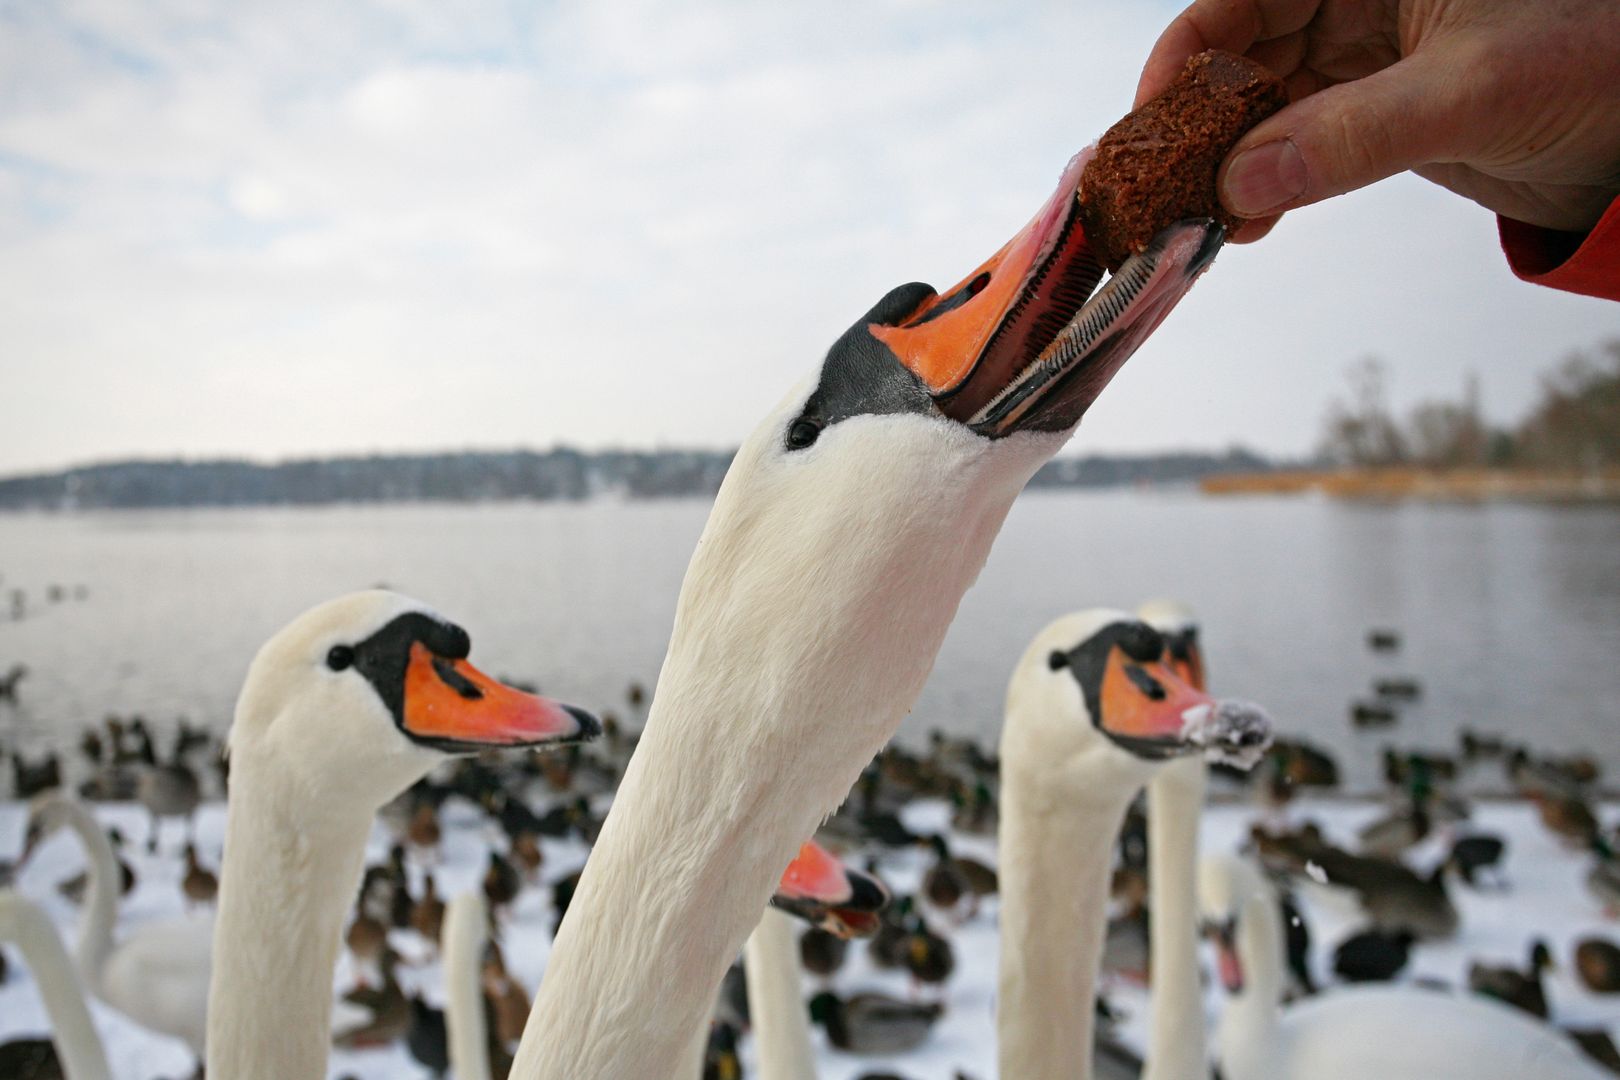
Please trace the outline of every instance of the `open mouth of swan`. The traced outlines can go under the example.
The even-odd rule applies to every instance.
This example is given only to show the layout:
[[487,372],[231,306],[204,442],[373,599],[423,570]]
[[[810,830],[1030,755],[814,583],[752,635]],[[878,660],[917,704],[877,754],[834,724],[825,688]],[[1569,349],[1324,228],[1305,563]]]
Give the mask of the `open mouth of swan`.
[[799,854],[785,872],[771,901],[773,906],[843,939],[872,936],[880,926],[880,914],[890,903],[890,892],[875,878],[847,867],[811,840],[802,846]]
[[1163,230],[1143,253],[1133,256],[1098,290],[1104,270],[1086,243],[1075,196],[1081,173],[1095,150],[1091,147],[1071,159],[1055,192],[1031,222],[989,260],[952,289],[931,296],[901,322],[870,329],[923,382],[944,414],[993,439],[1021,430],[1062,431],[1072,427],[1123,364],[1160,323],[1215,257],[1225,237],[1221,227],[1208,219],[1179,222]]

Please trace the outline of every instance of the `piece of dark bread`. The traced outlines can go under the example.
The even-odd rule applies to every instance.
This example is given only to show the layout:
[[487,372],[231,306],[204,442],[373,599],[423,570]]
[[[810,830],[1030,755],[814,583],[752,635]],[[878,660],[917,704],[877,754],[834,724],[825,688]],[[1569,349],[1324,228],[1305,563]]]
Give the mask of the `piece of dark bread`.
[[1140,253],[1161,229],[1179,220],[1209,216],[1230,229],[1240,222],[1222,207],[1216,195],[1215,174],[1230,149],[1245,132],[1288,103],[1283,82],[1255,61],[1219,50],[1209,50],[1192,57],[1175,83],[1108,129],[1082,176],[1078,193],[1082,226],[1091,249],[1113,271],[1131,254]]

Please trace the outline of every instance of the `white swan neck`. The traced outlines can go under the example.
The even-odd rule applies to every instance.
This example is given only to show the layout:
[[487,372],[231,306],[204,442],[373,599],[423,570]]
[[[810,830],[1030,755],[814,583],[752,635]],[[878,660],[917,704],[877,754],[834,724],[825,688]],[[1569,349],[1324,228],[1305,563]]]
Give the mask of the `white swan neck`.
[[487,937],[488,915],[487,903],[480,892],[467,892],[454,897],[446,906],[443,929],[443,964],[447,1000],[446,1019],[451,1069],[457,1080],[490,1080],[489,1044],[482,986],[482,970]]
[[1114,840],[1133,792],[1093,789],[1091,805],[1081,808],[1065,795],[1053,796],[1036,777],[1013,776],[1004,782],[1000,825],[1001,963],[998,1003],[999,1076],[1033,1080],[1088,1080],[1092,1073],[1095,989],[1106,930],[1110,869]]
[[1275,898],[1268,893],[1253,895],[1243,904],[1238,922],[1235,945],[1243,972],[1244,985],[1239,993],[1229,998],[1221,1022],[1221,1041],[1223,1058],[1275,1049],[1277,1042],[1277,1029],[1280,1022],[1283,961],[1281,953],[1283,930]]
[[756,1038],[760,1080],[817,1080],[805,1001],[802,997],[793,918],[773,908],[767,908],[747,943],[744,956],[751,1024]]
[[113,931],[122,884],[122,875],[117,858],[106,832],[88,809],[75,800],[63,798],[59,803],[64,822],[80,837],[88,864],[88,886],[84,913],[79,930],[75,961],[80,977],[99,997],[103,970],[113,945]]
[[1153,1025],[1142,1080],[1188,1080],[1209,1075],[1206,1023],[1198,959],[1196,884],[1199,822],[1207,784],[1207,767],[1201,760],[1190,758],[1167,763],[1148,787],[1151,991]]
[[109,1080],[110,1074],[102,1044],[89,1015],[82,986],[51,921],[39,907],[12,890],[0,890],[0,939],[17,944],[39,989],[52,1028],[54,1042],[68,1080]]
[[312,793],[283,790],[270,769],[256,770],[240,757],[233,768],[215,928],[208,1015],[207,1074],[239,1080],[313,1080],[324,1076],[330,1038],[333,971],[344,922],[358,891],[371,815],[340,805],[312,811]]

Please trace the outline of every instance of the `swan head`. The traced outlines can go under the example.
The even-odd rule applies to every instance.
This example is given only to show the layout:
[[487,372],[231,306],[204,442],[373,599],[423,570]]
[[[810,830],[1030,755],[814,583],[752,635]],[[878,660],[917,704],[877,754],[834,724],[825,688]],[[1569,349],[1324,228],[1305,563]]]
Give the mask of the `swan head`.
[[784,873],[771,900],[772,906],[803,919],[812,925],[846,940],[874,935],[880,924],[879,916],[891,901],[888,889],[877,878],[848,867],[814,841],[807,841]]
[[1245,919],[1261,919],[1263,906],[1276,903],[1272,888],[1258,868],[1248,860],[1234,856],[1206,856],[1200,860],[1197,879],[1197,892],[1200,920],[1204,933],[1217,947],[1219,974],[1228,993],[1240,993],[1245,985],[1245,974],[1236,943],[1237,926]]
[[266,642],[253,660],[240,695],[228,741],[234,787],[240,773],[269,768],[310,795],[343,798],[380,806],[451,755],[503,748],[544,746],[593,738],[602,729],[596,718],[583,710],[503,686],[468,663],[471,641],[466,631],[422,603],[388,591],[374,590],[345,595],[307,610]]
[[1088,790],[1097,788],[1099,775],[1116,779],[1119,790],[1133,790],[1151,778],[1158,764],[1175,757],[1208,751],[1221,734],[1212,726],[1218,716],[1214,701],[1173,670],[1163,634],[1123,611],[1092,609],[1059,618],[1037,634],[1015,670],[1009,689],[1006,725],[1002,745],[1003,760],[1035,780],[1039,777]]
[[[860,352],[897,360],[911,379],[894,381],[896,405],[914,397],[989,439],[1020,431],[1070,429],[1120,367],[1183,296],[1218,251],[1225,233],[1209,219],[1181,222],[1162,231],[1143,254],[1127,261],[1094,296],[1103,271],[1080,225],[1077,193],[1082,174],[1095,149],[1090,147],[1070,160],[1054,193],[1033,219],[993,256],[953,287],[939,293],[927,285],[911,284],[895,289],[838,344],[845,369],[870,370]],[[835,418],[841,410],[841,388],[827,376],[847,376],[850,371],[824,371],[824,387],[806,418]]]

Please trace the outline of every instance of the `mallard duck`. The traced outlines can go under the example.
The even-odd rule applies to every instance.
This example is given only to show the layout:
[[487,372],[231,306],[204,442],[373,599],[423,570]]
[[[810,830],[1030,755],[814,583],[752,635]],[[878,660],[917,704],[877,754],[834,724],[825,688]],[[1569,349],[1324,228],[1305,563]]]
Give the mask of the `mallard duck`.
[[799,938],[800,963],[807,972],[825,978],[831,976],[843,965],[848,952],[849,942],[845,939],[813,925],[804,931]]
[[1364,827],[1358,833],[1359,846],[1363,854],[1394,858],[1429,835],[1432,827],[1431,819],[1423,804],[1414,804],[1407,807],[1394,810]]
[[181,883],[183,893],[191,904],[203,904],[212,903],[217,896],[219,883],[216,874],[206,869],[200,864],[194,843],[187,843],[185,850],[186,871]]
[[1502,837],[1492,834],[1476,834],[1458,838],[1455,842],[1445,864],[1456,870],[1466,884],[1476,886],[1480,880],[1478,876],[1482,870],[1499,867],[1505,851],[1505,842]]
[[503,955],[498,945],[491,940],[486,949],[482,977],[483,992],[490,1006],[493,1023],[493,1036],[502,1046],[511,1047],[520,1040],[530,1011],[530,999],[522,985],[511,977],[504,965]]
[[743,1072],[737,1046],[738,1031],[726,1022],[717,1022],[712,1025],[704,1057],[702,1080],[742,1080]]
[[1588,847],[1599,834],[1599,824],[1595,814],[1584,798],[1571,795],[1562,796],[1544,791],[1532,791],[1529,796],[1536,805],[1544,825],[1571,846]]
[[1334,972],[1346,982],[1389,981],[1408,964],[1413,935],[1405,931],[1390,933],[1374,930],[1367,930],[1352,935],[1339,944],[1334,953]]
[[945,1010],[939,1003],[923,1004],[908,1002],[877,993],[859,993],[845,999],[827,990],[811,999],[809,1006],[812,1020],[825,1027],[830,1042],[839,1049],[858,1054],[881,1055],[902,1053],[912,1050],[923,1042]]
[[[370,970],[378,966],[387,948],[388,930],[385,924],[363,910],[353,919],[345,933],[345,943],[360,970]],[[362,976],[358,981],[361,986],[367,985]]]
[[444,1077],[450,1066],[447,1026],[444,1011],[430,1006],[417,995],[412,995],[408,1000],[408,1018],[405,1036],[406,1047],[412,1058],[425,1068],[435,1078]]
[[422,895],[414,903],[410,921],[412,929],[429,942],[437,946],[440,942],[445,911],[445,903],[437,895],[434,876],[430,873],[424,875]]
[[954,952],[948,939],[932,932],[919,916],[905,944],[902,963],[913,979],[920,983],[935,985],[945,982],[954,971]]
[[998,882],[996,871],[978,860],[952,855],[944,835],[934,834],[928,838],[928,843],[935,855],[936,862],[925,874],[922,885],[923,893],[934,906],[948,911],[954,910],[965,897],[969,902],[968,916],[975,915],[982,897],[996,894]]
[[1597,993],[1611,993],[1620,992],[1620,947],[1608,940],[1588,936],[1577,943],[1574,950],[1574,965],[1582,982],[1588,990]]
[[344,1000],[369,1012],[369,1018],[334,1035],[334,1045],[346,1048],[381,1046],[396,1041],[406,1034],[411,1020],[410,1000],[404,993],[397,980],[395,972],[399,958],[391,949],[384,948],[380,958],[381,986],[374,988],[366,986],[357,987],[344,995]]
[[430,863],[437,860],[442,833],[435,806],[427,801],[415,806],[406,827],[406,838],[411,848],[420,860]]
[[1548,1007],[1541,973],[1552,966],[1550,950],[1544,940],[1538,939],[1532,944],[1527,972],[1508,965],[1487,965],[1474,962],[1469,969],[1468,982],[1471,990],[1494,998],[1543,1019],[1548,1016]]
[[526,880],[532,883],[538,883],[544,860],[543,850],[537,832],[523,831],[512,837],[509,849],[509,856],[514,865],[520,869]]
[[490,904],[492,913],[499,914],[509,907],[522,889],[522,877],[511,863],[497,852],[492,850],[489,854],[489,861],[482,883],[484,893]]
[[906,943],[910,933],[911,915],[914,909],[914,899],[909,896],[902,896],[880,914],[880,927],[868,944],[868,954],[874,966],[883,969],[899,967],[904,959]]

